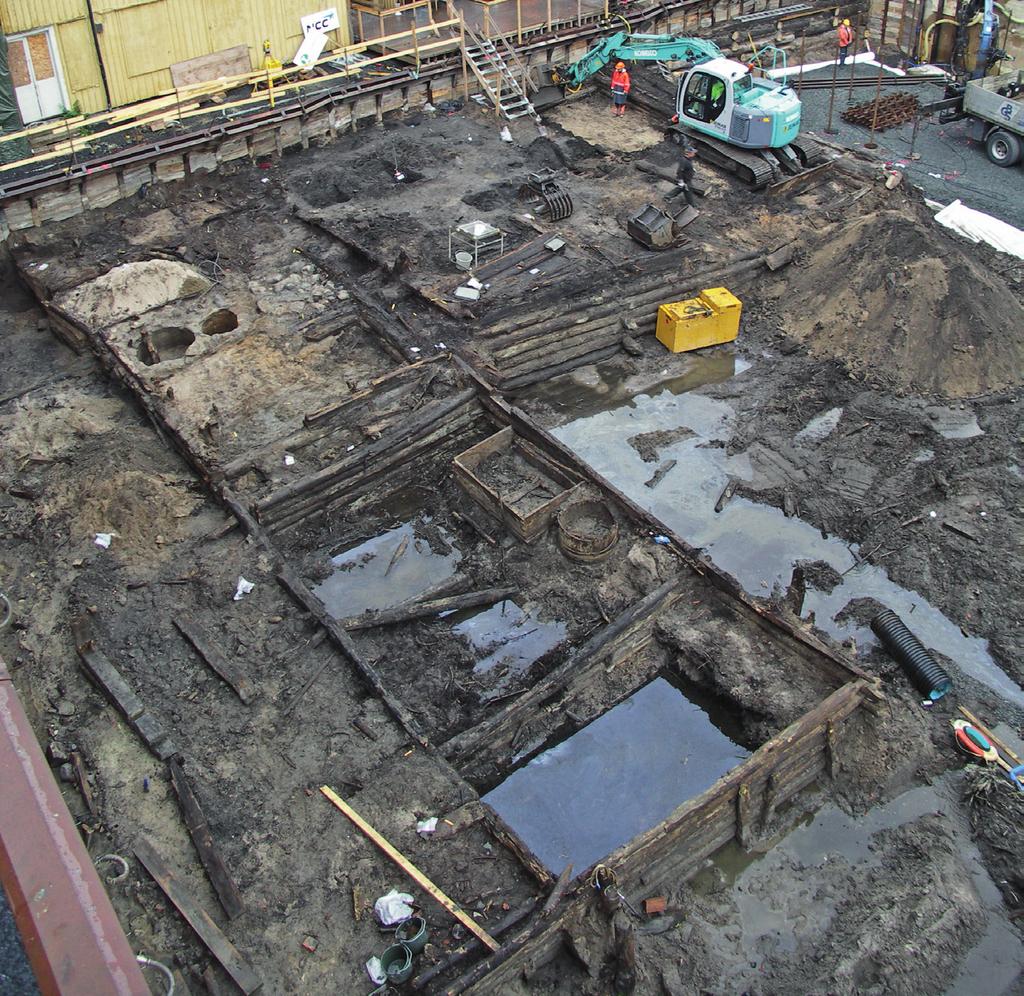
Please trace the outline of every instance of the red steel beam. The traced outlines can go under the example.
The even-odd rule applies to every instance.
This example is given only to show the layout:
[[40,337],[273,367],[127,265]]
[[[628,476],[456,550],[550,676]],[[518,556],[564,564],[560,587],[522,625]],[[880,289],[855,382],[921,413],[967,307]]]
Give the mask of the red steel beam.
[[4,662],[0,659],[0,875],[42,996],[80,994],[150,996],[150,991],[33,732]]

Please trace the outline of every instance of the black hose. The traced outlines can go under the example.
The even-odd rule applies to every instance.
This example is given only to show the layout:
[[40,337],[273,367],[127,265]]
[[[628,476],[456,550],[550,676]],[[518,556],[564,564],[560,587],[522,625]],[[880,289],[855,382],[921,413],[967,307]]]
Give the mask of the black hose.
[[871,627],[893,657],[901,664],[916,686],[932,700],[938,700],[952,689],[952,680],[928,651],[893,611],[886,609],[872,619]]

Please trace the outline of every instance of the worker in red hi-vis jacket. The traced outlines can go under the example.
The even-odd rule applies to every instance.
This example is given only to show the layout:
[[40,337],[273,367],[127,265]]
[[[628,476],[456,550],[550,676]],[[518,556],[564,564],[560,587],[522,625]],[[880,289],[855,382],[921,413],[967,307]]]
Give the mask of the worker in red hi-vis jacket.
[[628,94],[630,90],[630,77],[624,62],[618,61],[611,77],[612,114],[618,116],[624,115]]
[[849,19],[844,19],[838,27],[837,37],[839,50],[839,65],[844,65],[848,54],[849,48],[853,41],[853,33]]

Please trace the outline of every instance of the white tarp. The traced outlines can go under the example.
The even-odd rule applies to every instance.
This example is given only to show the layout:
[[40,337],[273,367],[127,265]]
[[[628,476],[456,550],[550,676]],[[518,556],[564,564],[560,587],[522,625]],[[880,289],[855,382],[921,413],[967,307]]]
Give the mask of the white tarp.
[[[800,74],[801,66],[792,66],[775,68],[765,71],[765,77],[774,78],[782,76],[794,77]],[[856,63],[878,65],[875,59],[875,53],[869,51],[847,57],[845,65]],[[819,69],[830,68],[836,60],[831,60],[803,65],[803,73],[811,72]],[[895,70],[899,75],[903,75],[901,71]]]
[[984,242],[999,251],[1024,259],[1024,231],[983,212],[966,207],[960,200],[956,200],[940,210],[934,217],[937,222],[975,243]]

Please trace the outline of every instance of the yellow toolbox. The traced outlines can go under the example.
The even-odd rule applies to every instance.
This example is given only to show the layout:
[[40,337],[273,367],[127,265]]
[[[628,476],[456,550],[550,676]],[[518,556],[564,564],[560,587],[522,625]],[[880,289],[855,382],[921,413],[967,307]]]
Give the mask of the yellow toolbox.
[[731,341],[737,338],[742,305],[740,301],[724,287],[701,290],[699,297],[679,302],[664,304],[659,307],[656,330],[657,339],[674,353],[693,350]]

